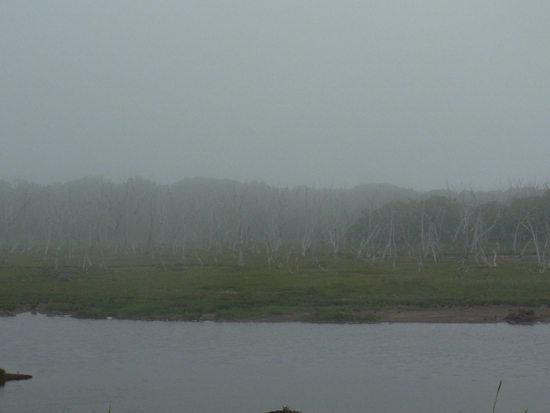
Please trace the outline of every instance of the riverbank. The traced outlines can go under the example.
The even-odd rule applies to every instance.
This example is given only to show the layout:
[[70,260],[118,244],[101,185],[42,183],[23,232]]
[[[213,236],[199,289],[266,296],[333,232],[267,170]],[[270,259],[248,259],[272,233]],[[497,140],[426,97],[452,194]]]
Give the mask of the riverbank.
[[208,321],[245,321],[268,322],[298,321],[320,323],[425,322],[467,322],[482,323],[503,322],[510,314],[521,310],[534,312],[533,322],[546,322],[550,320],[550,275],[537,269],[537,263],[532,260],[508,259],[495,268],[450,260],[436,263],[425,263],[421,269],[411,260],[370,264],[358,263],[344,256],[336,263],[312,263],[305,258],[295,260],[292,267],[277,265],[266,267],[264,261],[251,262],[245,267],[236,266],[231,256],[182,262],[180,257],[164,256],[162,265],[149,262],[147,256],[120,255],[109,259],[112,264],[109,268],[81,268],[69,260],[62,266],[32,254],[8,254],[0,257],[0,315],[11,315],[21,312],[35,312],[52,315],[68,315],[76,318]]
[[[245,317],[241,319],[227,319],[219,318],[212,314],[206,314],[192,320],[187,318],[146,316],[140,317],[114,318],[119,319],[150,321],[207,321],[230,322],[256,322],[260,323],[283,322],[343,323],[500,323],[521,324],[550,323],[550,308],[546,307],[531,308],[527,307],[497,306],[477,306],[464,308],[422,309],[398,309],[366,311],[363,314],[363,321],[358,314],[357,319],[353,320],[328,319],[320,321],[312,321],[312,314],[307,313],[297,314],[288,314],[283,316],[269,315],[262,315],[251,317]],[[44,314],[51,316],[76,316],[69,312],[57,311],[48,311],[49,303],[42,303],[32,309],[27,305],[18,306],[15,311],[6,311],[0,312],[0,316],[13,316],[24,313]],[[530,311],[534,314],[527,320],[514,319],[514,315]],[[91,318],[96,319],[100,317],[86,317],[78,316],[78,318]],[[105,317],[112,320],[112,317]]]
[[[550,309],[546,307],[538,308],[527,308],[525,307],[517,308],[509,306],[489,306],[485,307],[479,306],[477,307],[441,309],[433,310],[392,310],[384,311],[380,313],[381,320],[392,323],[404,323],[408,322],[417,323],[491,323],[508,322],[514,324],[550,323]],[[526,311],[533,311],[533,319],[528,319],[523,322],[520,320],[516,321],[514,315]]]

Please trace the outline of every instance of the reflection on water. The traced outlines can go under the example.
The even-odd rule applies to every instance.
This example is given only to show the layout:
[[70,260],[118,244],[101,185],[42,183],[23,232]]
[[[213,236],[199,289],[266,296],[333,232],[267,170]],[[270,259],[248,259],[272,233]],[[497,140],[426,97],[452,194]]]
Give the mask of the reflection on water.
[[504,382],[499,399],[498,411],[514,411],[547,412],[550,383],[550,325],[532,326],[437,324],[320,325],[296,323],[214,323],[75,320],[70,318],[24,314],[9,318],[0,318],[0,365],[8,371],[32,374],[34,379],[22,382],[10,382],[0,390],[0,412],[100,413],[110,411],[117,413],[139,408],[138,412],[195,412],[262,413],[289,405],[306,413],[351,412],[473,412],[490,411],[499,380]]

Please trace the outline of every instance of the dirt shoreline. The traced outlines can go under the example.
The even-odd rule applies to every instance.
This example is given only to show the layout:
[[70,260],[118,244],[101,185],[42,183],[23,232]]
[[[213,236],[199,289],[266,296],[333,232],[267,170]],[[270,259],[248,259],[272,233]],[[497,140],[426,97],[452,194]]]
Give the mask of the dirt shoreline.
[[545,323],[550,323],[550,309],[546,307],[532,307],[524,306],[520,307],[512,306],[478,306],[480,307],[456,308],[429,310],[392,310],[378,313],[383,321],[393,323],[402,323],[406,322],[417,323],[496,323],[507,322],[507,319],[511,313],[517,313],[523,310],[533,310],[535,314],[534,322]]
[[[520,307],[499,305],[501,306],[478,306],[459,308],[427,309],[420,310],[416,309],[373,310],[369,312],[377,315],[380,318],[374,322],[362,322],[365,323],[465,323],[469,324],[478,323],[504,323],[511,313],[517,313],[523,310],[533,310],[535,315],[533,323],[550,323],[550,308],[546,307],[536,307],[524,306]],[[290,315],[281,317],[262,316],[247,320],[241,321],[265,322],[295,322],[306,321],[304,315]],[[342,323],[336,320],[332,323]]]
[[[357,323],[498,323],[507,322],[510,314],[528,310],[534,311],[533,323],[550,323],[550,307],[514,306],[498,305],[500,306],[486,306],[456,307],[432,309],[409,309],[405,308],[385,310],[367,310],[363,312],[377,315],[377,321]],[[310,322],[308,313],[275,316],[271,315],[262,315],[229,320],[219,318],[212,314],[205,314],[201,317],[192,321],[245,322]],[[31,312],[54,316],[70,316],[80,318],[89,318],[63,310],[48,311],[48,305],[44,304],[31,308],[26,305],[18,306],[15,311],[0,311],[0,316],[14,316],[18,314]],[[191,321],[186,319],[175,317],[165,317],[144,316],[140,317],[129,317],[120,319],[153,321]],[[339,320],[324,320],[323,323],[343,323]]]

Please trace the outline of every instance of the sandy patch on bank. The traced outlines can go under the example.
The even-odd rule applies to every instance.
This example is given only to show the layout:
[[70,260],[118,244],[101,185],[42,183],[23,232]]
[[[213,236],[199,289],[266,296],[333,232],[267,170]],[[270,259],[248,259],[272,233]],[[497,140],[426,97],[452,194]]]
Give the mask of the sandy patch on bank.
[[506,317],[512,312],[517,312],[521,309],[533,309],[537,318],[537,322],[550,322],[550,308],[545,307],[541,308],[505,306],[478,306],[480,307],[452,308],[432,310],[390,310],[376,312],[381,317],[380,322],[401,323],[407,322],[424,323],[493,323],[504,322]]

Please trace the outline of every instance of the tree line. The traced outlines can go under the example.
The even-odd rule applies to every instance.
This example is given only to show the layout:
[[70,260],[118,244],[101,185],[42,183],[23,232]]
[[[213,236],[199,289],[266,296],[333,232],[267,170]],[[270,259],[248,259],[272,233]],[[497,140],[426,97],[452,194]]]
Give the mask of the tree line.
[[[273,265],[292,255],[308,257],[314,262],[320,254],[330,255],[335,264],[342,254],[351,254],[356,261],[371,263],[379,259],[395,260],[401,256],[416,260],[421,267],[427,258],[436,262],[451,256],[476,260],[484,265],[495,266],[502,255],[534,255],[543,270],[550,266],[550,192],[545,186],[529,185],[486,192],[460,189],[423,192],[382,184],[361,185],[351,189],[299,186],[291,188],[273,187],[260,182],[242,182],[201,178],[184,179],[172,184],[161,184],[139,177],[129,178],[117,183],[100,177],[91,177],[70,182],[45,185],[28,182],[0,182],[0,236],[2,253],[36,251],[48,256],[67,249],[77,249],[88,254],[154,254],[160,251],[167,251],[184,259],[199,250],[215,254],[232,253],[238,266],[245,265],[246,255],[251,253],[263,255],[266,265]],[[100,265],[108,265],[102,258]]]
[[395,264],[395,259],[400,255],[416,259],[420,268],[426,259],[437,262],[450,257],[466,260],[473,260],[479,264],[489,267],[496,267],[499,259],[505,256],[519,257],[534,256],[542,271],[550,267],[550,188],[525,187],[513,196],[503,200],[480,200],[475,192],[452,193],[446,196],[435,195],[419,200],[400,201],[392,202],[376,208],[367,208],[349,231],[357,258],[367,262],[382,258],[389,257]]

